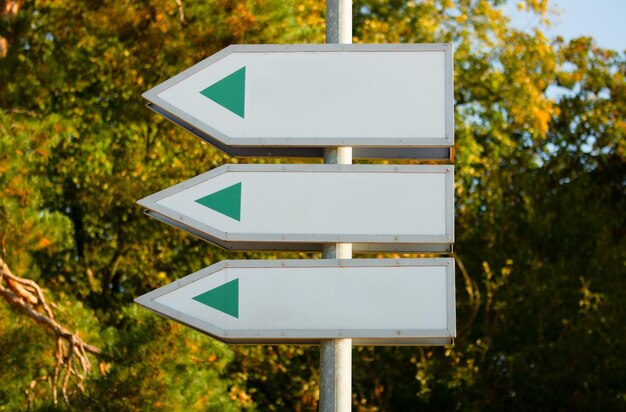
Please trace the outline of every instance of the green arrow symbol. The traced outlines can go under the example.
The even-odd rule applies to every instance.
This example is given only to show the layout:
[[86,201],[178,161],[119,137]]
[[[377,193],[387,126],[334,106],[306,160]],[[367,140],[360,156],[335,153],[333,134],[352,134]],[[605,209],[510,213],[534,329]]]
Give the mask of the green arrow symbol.
[[238,318],[238,306],[239,296],[238,279],[233,280],[215,288],[194,297],[192,299],[203,304],[227,314],[236,318]]
[[238,221],[240,221],[241,209],[241,182],[240,182],[203,197],[196,200],[196,202],[204,206],[220,213]]
[[245,97],[245,66],[227,76],[199,92],[206,97],[244,119]]

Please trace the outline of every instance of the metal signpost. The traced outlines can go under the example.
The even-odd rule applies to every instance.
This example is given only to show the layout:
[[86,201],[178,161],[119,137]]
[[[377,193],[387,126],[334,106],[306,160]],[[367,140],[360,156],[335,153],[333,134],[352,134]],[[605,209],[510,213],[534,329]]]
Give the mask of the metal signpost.
[[452,48],[450,44],[406,45],[352,45],[352,0],[327,0],[327,45],[279,45],[231,46],[144,93],[150,108],[232,156],[324,157],[324,164],[225,165],[137,201],[149,215],[224,248],[238,250],[322,250],[323,260],[222,261],[137,298],[136,302],[150,310],[229,343],[311,343],[320,345],[320,411],[346,412],[351,410],[351,345],[449,345],[456,336],[453,258],[352,259],[352,251],[451,253],[454,240],[454,169],[452,165],[351,165],[353,158],[377,158],[450,159],[454,128]]
[[323,243],[352,242],[355,250],[392,251],[450,251],[454,238],[453,167],[448,165],[257,165],[225,165],[138,201],[154,217],[184,229],[204,239],[228,249],[247,250],[320,250]]
[[229,343],[319,343],[320,339],[351,338],[354,343],[371,345],[434,344],[450,344],[455,328],[454,293],[454,264],[451,258],[428,259],[278,260],[223,261],[139,297],[136,301],[144,307]]
[[[320,341],[320,393],[319,412],[347,412],[351,410],[352,352],[352,338],[334,338]],[[326,0],[326,43],[352,43],[352,0]],[[324,163],[335,164],[351,164],[353,156],[353,147],[327,147],[324,151]],[[325,244],[323,248],[323,259],[352,259],[352,243],[337,243],[335,244]]]

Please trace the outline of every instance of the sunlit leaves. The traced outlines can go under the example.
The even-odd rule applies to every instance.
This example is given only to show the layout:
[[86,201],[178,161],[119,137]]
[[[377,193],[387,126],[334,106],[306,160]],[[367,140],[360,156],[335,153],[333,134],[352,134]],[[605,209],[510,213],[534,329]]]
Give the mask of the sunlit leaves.
[[46,173],[46,166],[58,144],[60,135],[68,132],[72,129],[57,116],[39,118],[29,113],[13,113],[11,117],[8,112],[0,112],[0,240],[1,252],[17,271],[23,271],[31,268],[28,251],[43,251],[49,253],[71,247],[71,223],[62,213],[46,208],[45,192],[49,189],[52,183]]
[[[88,396],[79,400],[85,410],[112,409],[306,410],[316,408],[317,348],[294,347],[228,347],[133,306],[131,298],[228,257],[275,258],[265,253],[228,253],[143,215],[135,200],[227,162],[274,162],[269,159],[231,159],[146,109],[141,93],[230,44],[324,42],[324,5],[322,1],[235,0],[55,1],[25,1],[18,14],[0,23],[0,35],[7,40],[0,63],[0,251],[16,270],[38,278],[59,297],[62,315],[106,347],[111,356],[102,366],[102,375],[87,385]],[[354,0],[354,42],[452,42],[455,49],[455,157],[457,288],[458,339],[455,348],[355,348],[354,401],[359,410],[561,410],[620,409],[615,393],[625,393],[621,377],[624,308],[620,294],[624,287],[624,183],[626,151],[625,54],[598,49],[588,37],[568,42],[548,39],[543,32],[552,4],[546,0],[519,0],[520,8],[538,16],[538,26],[526,32],[514,30],[502,10],[504,0]],[[23,406],[23,388],[52,360],[35,344],[20,352],[12,349],[31,340],[39,343],[42,335],[7,316],[0,317],[0,337],[8,350],[2,360],[14,385],[4,386],[0,399],[15,409]],[[42,390],[39,406],[47,402]]]

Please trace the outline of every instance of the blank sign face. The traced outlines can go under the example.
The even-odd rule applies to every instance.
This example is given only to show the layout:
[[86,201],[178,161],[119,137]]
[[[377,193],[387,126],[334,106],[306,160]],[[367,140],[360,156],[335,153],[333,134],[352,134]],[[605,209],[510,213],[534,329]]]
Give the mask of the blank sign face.
[[337,337],[411,339],[454,336],[455,328],[453,259],[404,259],[400,262],[390,259],[357,259],[349,262],[327,261],[228,261],[214,265],[139,298],[138,302],[151,309],[225,340],[250,339],[308,339]]
[[[157,302],[200,319],[211,319],[225,329],[233,331],[250,329],[263,330],[300,329],[305,330],[348,329],[445,329],[447,325],[446,286],[446,266],[429,267],[422,267],[310,268],[226,268],[218,275],[204,278],[159,298]],[[238,279],[239,297],[237,317],[233,316],[194,300],[195,296],[220,286],[234,279]]]
[[147,99],[186,122],[230,145],[256,145],[311,146],[321,145],[420,146],[451,146],[453,142],[452,53],[450,45],[398,45],[232,46],[191,68],[184,73],[145,93]]
[[346,242],[388,242],[392,243],[449,242],[453,240],[453,166],[315,165],[227,165],[142,200],[139,203],[172,219],[220,238],[225,241],[276,242],[288,241],[301,242],[330,242],[342,240]]

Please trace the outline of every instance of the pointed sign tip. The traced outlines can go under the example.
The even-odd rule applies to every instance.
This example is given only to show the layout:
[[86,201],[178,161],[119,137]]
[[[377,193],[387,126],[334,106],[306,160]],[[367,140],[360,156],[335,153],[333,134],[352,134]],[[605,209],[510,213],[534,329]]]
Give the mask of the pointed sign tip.
[[242,118],[245,118],[245,77],[246,67],[244,66],[199,92],[211,100]]
[[237,278],[194,297],[191,299],[236,318],[238,318],[239,312],[238,302],[239,300],[239,279]]
[[136,203],[137,204],[143,207],[148,208],[149,208],[149,200],[148,202],[147,198],[144,198],[137,200]]
[[134,298],[134,303],[135,303],[141,306],[147,307],[149,303],[150,299],[147,298],[145,294],[144,295]]

